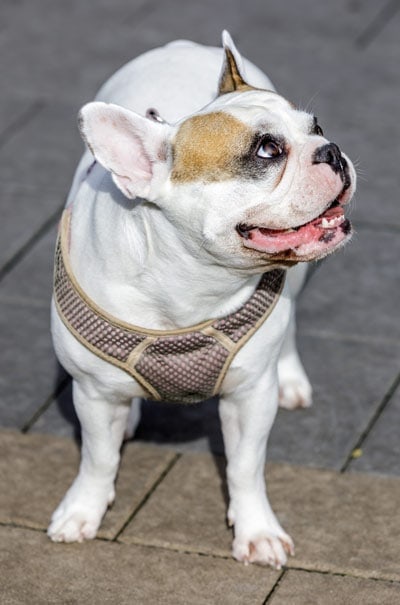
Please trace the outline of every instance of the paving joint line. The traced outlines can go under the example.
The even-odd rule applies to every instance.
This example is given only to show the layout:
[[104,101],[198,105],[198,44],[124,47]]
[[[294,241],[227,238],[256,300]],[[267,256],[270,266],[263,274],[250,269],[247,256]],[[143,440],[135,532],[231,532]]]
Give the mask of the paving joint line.
[[43,100],[36,100],[26,109],[12,122],[0,133],[0,148],[7,144],[13,137],[17,133],[23,128],[41,112],[44,108],[46,104]]
[[71,376],[67,375],[60,381],[54,390],[46,399],[35,411],[30,418],[20,429],[21,433],[26,434],[33,426],[36,422],[50,406],[52,403],[62,392],[68,385],[71,380]]
[[277,579],[272,588],[267,595],[262,605],[267,605],[270,601],[277,589],[284,579],[287,573],[288,569],[284,568]]
[[378,36],[390,21],[397,13],[400,8],[399,0],[389,0],[382,8],[362,32],[358,36],[355,41],[355,46],[364,51]]
[[299,566],[294,566],[290,565],[292,566],[285,568],[288,570],[299,571],[307,573],[314,573],[322,575],[341,577],[348,577],[356,579],[366,580],[378,582],[389,582],[395,584],[400,584],[400,580],[397,580],[372,576],[367,576],[359,574],[352,572],[342,572],[330,570],[326,570],[307,568]]
[[41,238],[45,236],[58,221],[64,206],[64,202],[57,209],[39,228],[21,247],[0,269],[0,281],[16,267],[25,257]]
[[400,385],[400,372],[394,380],[385,394],[381,402],[376,409],[367,423],[365,427],[359,436],[356,442],[351,449],[339,471],[342,474],[348,470],[350,463],[354,460],[353,453],[356,449],[361,449],[365,441],[381,415],[388,405],[390,401]]
[[176,452],[172,459],[166,467],[155,481],[149,490],[145,495],[120,528],[115,535],[112,540],[114,542],[118,542],[118,539],[123,532],[133,519],[145,505],[153,494],[169,473],[178,461],[182,456],[183,454]]

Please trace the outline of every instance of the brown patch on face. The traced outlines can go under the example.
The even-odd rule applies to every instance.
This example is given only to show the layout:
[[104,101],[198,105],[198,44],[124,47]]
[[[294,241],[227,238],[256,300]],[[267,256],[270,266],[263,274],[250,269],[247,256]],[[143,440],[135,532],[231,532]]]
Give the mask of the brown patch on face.
[[171,177],[174,182],[186,182],[197,180],[210,182],[226,180],[236,177],[238,170],[238,162],[247,152],[251,144],[253,133],[243,122],[228,114],[221,111],[207,114],[196,115],[183,122],[178,131],[173,146],[173,167]]

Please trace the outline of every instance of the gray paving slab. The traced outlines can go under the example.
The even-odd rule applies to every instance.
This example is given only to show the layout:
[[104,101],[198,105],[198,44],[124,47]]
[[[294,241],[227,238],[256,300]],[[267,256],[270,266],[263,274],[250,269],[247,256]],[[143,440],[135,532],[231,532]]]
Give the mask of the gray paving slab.
[[2,95],[0,99],[0,145],[5,143],[12,135],[21,123],[24,124],[35,114],[36,100],[24,97],[20,98],[13,96]]
[[[43,435],[25,435],[12,431],[3,431],[0,435],[0,474],[3,484],[9,486],[0,493],[0,523],[46,530],[52,513],[61,500],[77,473],[79,462],[79,448],[73,440],[56,438]],[[116,485],[117,496],[114,505],[107,511],[98,535],[102,539],[114,539],[133,513],[143,502],[176,457],[174,452],[148,446],[130,444],[125,447]]]
[[[69,377],[65,386],[52,400],[46,408],[38,416],[29,428],[29,433],[49,433],[60,437],[80,439],[80,424],[73,405],[72,396],[72,382]],[[63,372],[60,366],[58,372]]]
[[0,301],[10,305],[13,302],[29,305],[40,306],[49,310],[52,291],[54,252],[57,234],[57,222],[53,227],[49,229],[29,251],[25,255],[15,267],[3,279],[0,284]]
[[49,327],[49,308],[40,304],[34,305],[20,301],[10,301],[9,305],[0,301],[0,330],[2,337],[2,347],[0,357],[0,422],[2,426],[23,428],[36,412],[47,400],[55,390],[60,382],[65,378],[65,374],[59,372],[51,343]]
[[290,570],[284,576],[273,593],[272,598],[268,601],[269,605],[321,605],[361,605],[393,605],[400,600],[400,584],[396,583],[370,580],[341,576],[300,571]]
[[289,462],[313,466],[340,469],[351,452],[360,435],[377,409],[397,374],[400,360],[398,348],[387,344],[364,343],[303,336],[300,340],[300,348],[305,365],[314,389],[314,405],[309,409],[292,411],[280,410],[271,432],[268,457],[271,460],[284,460]]
[[[46,226],[49,220],[54,220],[64,203],[65,195],[52,193],[45,191],[30,190],[29,188],[24,189],[20,187],[0,186],[0,203],[2,214],[0,245],[0,272],[4,267],[9,267],[10,263],[33,238],[42,236],[42,231]],[[41,274],[41,267],[37,266],[34,274]],[[32,272],[28,281],[32,281]],[[2,289],[0,285],[0,298]],[[25,287],[29,284],[25,283]]]
[[11,140],[0,151],[0,178],[2,182],[22,183],[41,191],[52,191],[67,194],[76,165],[83,150],[83,144],[79,136],[76,122],[76,118],[79,106],[69,105],[58,103],[46,104],[25,127],[15,133]]
[[361,445],[358,457],[352,460],[349,466],[349,470],[381,474],[400,475],[400,445],[399,432],[400,392],[398,388],[397,391],[389,402],[387,406],[379,417],[367,436],[365,440]]
[[130,57],[142,52],[136,41],[135,26],[140,27],[141,14],[149,11],[154,3],[141,0],[116,0],[111,4],[103,0],[87,3],[76,0],[58,6],[50,0],[40,0],[33,5],[29,0],[24,0],[7,9],[7,15],[3,20],[0,61],[1,70],[8,74],[7,87],[9,95],[26,95],[49,99],[68,100],[90,100],[106,75],[110,74]]
[[341,251],[327,258],[313,275],[299,301],[298,307],[301,329],[310,333],[316,332],[329,336],[340,335],[361,337],[366,342],[392,341],[399,342],[400,330],[398,303],[399,298],[398,287],[398,272],[395,260],[400,254],[400,239],[397,233],[382,230],[368,229],[359,229],[350,243]]
[[[0,527],[0,536],[2,545],[0,556],[2,571],[2,604],[7,605],[29,605],[33,603],[74,604],[90,605],[94,603],[126,605],[133,603],[138,604],[161,603],[165,605],[186,605],[191,602],[199,605],[214,604],[260,605],[272,588],[280,574],[253,566],[245,567],[232,561],[149,548],[125,545],[99,541],[83,544],[63,545],[51,543],[42,533],[18,528]],[[23,579],[20,572],[23,568]]]
[[[267,481],[269,496],[273,507],[285,529],[292,535],[296,546],[296,555],[287,562],[290,567],[376,579],[400,581],[398,526],[400,520],[397,500],[400,495],[400,479],[371,479],[369,475],[339,473],[280,464],[267,465]],[[225,556],[229,553],[232,535],[224,523],[225,502],[222,463],[208,455],[185,454],[174,466],[143,507],[124,530],[119,539],[125,543],[150,545],[178,550]]]

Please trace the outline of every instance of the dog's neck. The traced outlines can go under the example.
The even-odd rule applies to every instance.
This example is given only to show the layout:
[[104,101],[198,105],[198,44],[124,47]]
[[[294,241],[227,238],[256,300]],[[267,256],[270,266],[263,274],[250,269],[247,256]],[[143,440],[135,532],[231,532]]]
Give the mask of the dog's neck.
[[155,205],[146,203],[133,204],[121,197],[113,190],[113,200],[109,199],[110,190],[105,186],[100,192],[89,195],[86,189],[82,200],[76,200],[72,208],[71,249],[70,254],[72,268],[80,285],[97,304],[122,320],[155,329],[171,329],[189,326],[210,319],[224,316],[240,307],[251,295],[259,279],[259,275],[243,275],[219,265],[203,249],[190,250],[187,235],[181,233]]

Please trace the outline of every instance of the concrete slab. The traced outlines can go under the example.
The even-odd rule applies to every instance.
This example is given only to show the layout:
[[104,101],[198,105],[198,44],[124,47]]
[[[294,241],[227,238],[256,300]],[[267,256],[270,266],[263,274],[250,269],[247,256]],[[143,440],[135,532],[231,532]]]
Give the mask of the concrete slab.
[[[58,209],[62,207],[65,195],[46,192],[41,192],[12,187],[0,186],[0,196],[2,212],[2,225],[0,243],[0,272],[15,256],[35,235],[39,233],[50,217],[54,216]],[[35,273],[40,273],[40,268],[36,268]]]
[[60,382],[65,378],[65,373],[59,374],[49,332],[49,312],[48,305],[44,306],[40,303],[36,305],[13,300],[8,303],[0,302],[0,329],[2,336],[2,347],[0,357],[0,426],[23,428],[26,424],[55,391]]
[[140,52],[136,39],[134,28],[135,24],[140,25],[142,10],[145,14],[151,6],[143,0],[115,0],[112,5],[103,0],[98,1],[94,4],[88,4],[73,0],[66,5],[58,7],[50,0],[39,0],[34,8],[28,0],[24,0],[7,8],[7,17],[2,20],[3,25],[1,42],[2,49],[0,64],[2,72],[7,73],[7,90],[9,95],[27,95],[50,99],[66,100],[70,101],[80,98],[80,102],[89,101],[106,75],[111,73],[130,57]]
[[299,349],[314,390],[314,405],[309,409],[292,411],[280,410],[270,436],[268,459],[320,467],[340,469],[386,394],[398,372],[400,354],[396,344],[364,342],[355,340],[312,336],[302,334],[299,340]]
[[80,440],[80,424],[73,405],[72,396],[72,381],[69,380],[65,387],[51,402],[49,406],[40,414],[30,428],[28,433],[50,433],[57,436],[72,439]]
[[[281,465],[269,465],[267,469],[269,494],[273,507],[283,525],[292,535],[297,545],[296,555],[288,564],[306,569],[353,575],[361,577],[400,581],[398,529],[400,516],[397,504],[400,493],[400,480],[376,478],[373,482],[368,475],[341,475],[334,472]],[[206,455],[185,454],[175,465],[164,480],[120,536],[121,541],[131,544],[144,544],[184,551],[227,556],[230,551],[231,533],[224,524],[225,499],[221,463]]]
[[185,454],[175,465],[141,511],[135,517],[119,538],[122,542],[132,544],[143,544],[183,551],[226,557],[230,555],[232,532],[227,528],[225,520],[226,516],[224,469],[225,464],[223,459],[216,459],[206,454]]
[[[72,440],[56,438],[43,435],[24,435],[11,431],[2,431],[0,441],[0,473],[3,485],[7,485],[7,490],[2,490],[0,497],[0,523],[17,525],[45,530],[49,522],[51,515],[76,475],[79,462],[79,451],[77,446]],[[125,449],[116,487],[117,494],[115,503],[107,512],[98,535],[105,539],[113,539],[118,533],[135,510],[142,502],[175,458],[175,453],[157,448],[130,443]]]
[[29,120],[31,115],[33,116],[37,101],[25,97],[19,98],[15,96],[9,97],[4,94],[0,100],[0,145],[4,145],[10,138],[19,126]]
[[9,274],[4,277],[0,286],[0,301],[9,304],[13,302],[28,305],[40,306],[49,310],[52,293],[53,279],[54,253],[57,234],[58,225],[57,223],[47,231],[24,257],[20,261]]
[[334,337],[341,334],[347,337],[358,336],[366,343],[370,341],[400,341],[400,323],[398,319],[398,281],[396,277],[396,265],[392,260],[400,255],[400,240],[397,233],[372,229],[359,229],[351,242],[341,251],[324,260],[319,269],[313,275],[300,299],[298,308],[301,328],[310,333],[318,333]]
[[[53,544],[42,533],[11,527],[0,527],[1,544],[0,560],[2,571],[2,604],[7,605],[30,605],[34,603],[42,603],[91,605],[95,603],[124,605],[130,603],[144,604],[159,603],[166,605],[186,605],[190,603],[201,605],[230,603],[236,605],[260,605],[270,591],[279,575],[275,572],[252,566],[246,567],[231,561],[142,547],[130,546],[100,541],[82,544],[67,545]],[[23,577],[16,571],[23,569]]]
[[21,183],[39,190],[39,192],[48,191],[67,194],[77,164],[84,148],[79,135],[76,123],[76,117],[79,109],[79,105],[66,104],[59,101],[52,104],[48,103],[22,128],[16,132],[12,138],[0,151],[0,178],[2,182]]
[[319,605],[323,602],[324,605],[376,605],[392,605],[400,600],[400,584],[381,581],[368,580],[350,577],[290,570],[284,576],[275,590],[272,597],[268,602],[269,605]]
[[353,459],[349,466],[348,470],[382,474],[399,475],[400,471],[400,443],[399,436],[398,421],[400,410],[400,392],[398,389],[387,406],[379,417],[364,441],[361,446],[360,457]]

